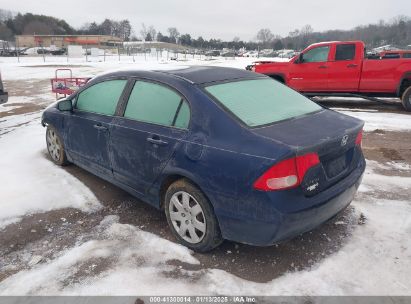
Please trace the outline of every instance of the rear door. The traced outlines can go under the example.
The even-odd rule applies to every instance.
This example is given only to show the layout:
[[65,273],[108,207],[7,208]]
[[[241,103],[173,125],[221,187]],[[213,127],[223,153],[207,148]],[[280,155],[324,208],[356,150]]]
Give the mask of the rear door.
[[330,52],[330,45],[321,45],[310,49],[303,54],[304,58],[303,62],[294,63],[290,65],[290,73],[289,86],[301,92],[314,92],[327,91],[328,87],[328,63]]
[[115,179],[139,192],[144,194],[162,171],[181,142],[187,135],[190,116],[190,110],[187,101],[175,90],[163,84],[148,81],[137,80],[134,84],[127,103],[124,108],[124,115],[114,119],[111,131],[111,157],[113,164],[113,173]]
[[328,85],[329,91],[342,92],[354,92],[358,91],[362,65],[362,51],[364,50],[354,43],[340,43],[333,46],[331,60],[328,64]]
[[77,163],[86,167],[95,173],[106,176],[111,174],[111,164],[109,156],[108,146],[110,133],[110,125],[115,113],[118,102],[128,81],[124,79],[115,79],[101,82],[93,85],[78,94],[73,111],[65,121],[67,130],[65,144],[69,153]]

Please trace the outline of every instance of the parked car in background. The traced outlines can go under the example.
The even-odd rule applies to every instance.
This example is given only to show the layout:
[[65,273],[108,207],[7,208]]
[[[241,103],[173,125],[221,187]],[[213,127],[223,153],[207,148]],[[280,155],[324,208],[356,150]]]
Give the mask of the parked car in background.
[[[411,111],[411,60],[405,57],[410,53],[394,51],[402,56],[390,59],[379,56],[380,60],[365,58],[365,44],[360,41],[349,41],[347,42],[324,42],[311,45],[288,62],[272,62],[265,61],[257,62],[248,69],[267,75],[309,96],[336,96],[391,97],[401,98],[403,106],[407,111]],[[384,52],[387,56],[393,52]]]
[[220,56],[220,51],[218,50],[210,50],[206,52],[205,51],[205,56],[216,57],[216,56]]
[[259,56],[259,52],[257,51],[248,51],[244,53],[243,52],[243,57],[257,57]]
[[112,72],[94,78],[73,95],[52,105],[42,115],[42,125],[47,126],[46,137],[47,148],[51,158],[56,164],[63,165],[71,162],[109,181],[155,207],[164,210],[171,230],[179,242],[196,251],[208,251],[219,245],[225,239],[261,246],[271,245],[310,230],[331,218],[350,204],[359,185],[365,168],[365,162],[361,148],[363,122],[355,118],[325,109],[291,89],[264,75],[238,69],[217,67],[192,67],[173,71],[141,71],[133,70]]
[[5,103],[8,101],[8,92],[6,92],[4,87],[3,84],[1,74],[1,70],[0,72],[0,104]]
[[50,54],[51,52],[51,50],[46,48],[38,48],[37,50],[37,54]]
[[49,52],[53,55],[63,55],[67,53],[67,49],[65,48],[59,48],[61,49],[52,50]]
[[224,50],[221,52],[221,56],[224,57],[235,57],[236,55],[234,50]]

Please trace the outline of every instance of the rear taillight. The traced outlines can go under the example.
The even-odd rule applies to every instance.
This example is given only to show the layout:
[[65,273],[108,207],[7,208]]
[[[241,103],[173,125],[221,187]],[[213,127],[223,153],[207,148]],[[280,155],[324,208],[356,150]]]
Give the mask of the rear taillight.
[[265,191],[282,190],[296,187],[300,185],[307,171],[312,167],[320,163],[319,158],[317,153],[311,153],[299,156],[284,160],[278,163],[269,169],[260,177],[255,181],[254,186],[255,189]]
[[361,147],[362,145],[362,139],[363,131],[361,130],[358,134],[355,141],[355,144]]

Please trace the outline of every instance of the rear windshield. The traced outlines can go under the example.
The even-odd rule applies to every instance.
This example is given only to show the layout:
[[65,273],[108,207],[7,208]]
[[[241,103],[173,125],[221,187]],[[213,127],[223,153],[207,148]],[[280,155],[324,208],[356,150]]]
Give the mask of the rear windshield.
[[303,115],[317,111],[322,108],[307,98],[277,81],[268,79],[245,80],[214,85],[205,87],[206,91],[214,97],[226,108],[248,126],[253,127],[269,124]]

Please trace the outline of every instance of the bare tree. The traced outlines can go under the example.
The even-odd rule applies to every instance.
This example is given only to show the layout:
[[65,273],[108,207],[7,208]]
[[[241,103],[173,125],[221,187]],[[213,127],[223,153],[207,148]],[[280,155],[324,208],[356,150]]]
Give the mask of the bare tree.
[[141,30],[140,29],[140,34],[143,40],[147,37],[148,31],[148,30],[144,23],[142,23]]
[[126,19],[119,22],[120,29],[119,30],[120,37],[125,41],[129,41],[131,36],[132,28],[129,20]]
[[155,41],[157,32],[154,27],[155,26],[150,25],[147,31],[150,35],[153,41],[154,39]]
[[0,22],[4,22],[8,20],[13,18],[13,13],[10,11],[2,9],[0,9]]
[[257,40],[262,43],[263,46],[267,46],[274,38],[274,36],[271,31],[270,29],[266,28],[264,29],[260,29],[257,34]]
[[313,31],[313,29],[311,25],[306,25],[302,27],[300,31],[300,36],[299,47],[302,48],[306,47],[309,44],[310,40],[310,36],[312,35]]
[[171,27],[166,31],[168,31],[171,42],[176,43],[178,42],[178,39],[180,35],[179,31],[175,27]]

